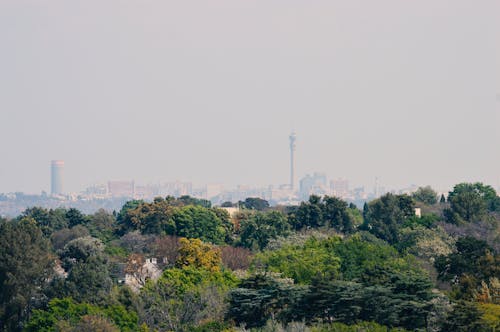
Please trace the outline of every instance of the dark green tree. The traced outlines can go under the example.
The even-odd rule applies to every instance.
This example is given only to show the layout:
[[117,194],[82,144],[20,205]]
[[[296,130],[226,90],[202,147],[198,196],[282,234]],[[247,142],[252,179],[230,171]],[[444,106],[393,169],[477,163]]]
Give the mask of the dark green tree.
[[42,299],[42,290],[53,273],[52,267],[54,259],[50,253],[48,240],[43,235],[35,220],[28,218],[24,218],[19,221],[0,222],[0,330],[16,331],[20,329],[23,321],[29,317],[31,310],[39,304]]
[[50,236],[54,232],[68,227],[68,221],[66,217],[67,210],[61,208],[48,210],[40,207],[33,207],[25,210],[19,218],[31,218],[35,220],[44,234]]
[[352,217],[348,212],[348,203],[338,198],[334,197],[325,196],[323,199],[323,219],[326,224],[331,227],[341,232],[346,233],[352,233],[354,230],[354,222]]
[[495,211],[497,208],[498,198],[494,189],[490,186],[479,183],[461,183],[454,187],[453,191],[449,192],[448,201],[450,204],[450,210],[444,214],[449,222],[456,223],[462,220],[468,222],[477,221],[484,217],[487,211]]
[[420,187],[413,193],[412,194],[412,198],[416,201],[421,202],[428,205],[433,205],[437,203],[437,198],[438,196],[436,192],[429,186],[425,186],[427,187]]
[[477,305],[471,302],[460,301],[454,306],[453,310],[448,317],[443,327],[443,331],[470,332],[486,332],[491,330],[486,327],[483,323],[481,319],[482,314],[478,308]]
[[238,325],[244,325],[249,328],[260,327],[264,325],[268,319],[273,318],[279,321],[284,322],[288,321],[291,313],[288,309],[294,306],[294,304],[302,294],[304,288],[295,286],[288,281],[266,274],[256,274],[242,281],[239,287],[231,291],[229,297],[229,308],[227,314],[227,318],[233,321]]
[[487,281],[491,278],[500,277],[500,255],[496,255],[491,247],[484,241],[476,239],[472,237],[465,237],[457,240],[456,246],[457,251],[445,256],[439,256],[435,262],[435,266],[438,272],[439,279],[450,282],[456,286],[456,290],[455,297],[461,299],[472,300],[480,286],[482,281]]
[[263,199],[256,197],[250,197],[245,199],[245,201],[241,202],[240,203],[240,207],[251,210],[263,211],[269,208],[269,202]]
[[445,194],[441,194],[440,200],[440,204],[442,204],[446,203],[446,199],[444,195]]
[[364,217],[365,217],[364,223],[361,228],[392,244],[397,243],[398,241],[398,232],[407,219],[414,216],[414,203],[412,198],[407,195],[395,195],[388,193],[373,201],[368,204],[368,209],[365,213]]
[[105,247],[99,239],[88,237],[73,239],[65,246],[60,255],[64,268],[68,274],[67,278],[63,279],[55,279],[52,284],[49,294],[55,297],[61,297],[70,296],[78,301],[93,303],[101,303],[106,299],[111,289],[112,283],[109,272],[107,259],[103,252]]
[[309,228],[317,228],[325,225],[325,221],[323,219],[323,210],[320,197],[315,195],[311,195],[308,202],[302,202],[298,208],[294,213],[294,226],[296,229]]
[[261,250],[265,248],[269,242],[270,239],[274,239],[280,236],[287,236],[290,231],[290,226],[286,217],[281,213],[277,211],[270,211],[268,212],[258,212],[248,215],[248,218],[241,220],[240,231],[240,244],[244,247],[255,250]]
[[66,218],[68,222],[68,227],[73,227],[77,225],[84,225],[88,222],[88,218],[77,209],[73,208],[70,208],[66,213]]

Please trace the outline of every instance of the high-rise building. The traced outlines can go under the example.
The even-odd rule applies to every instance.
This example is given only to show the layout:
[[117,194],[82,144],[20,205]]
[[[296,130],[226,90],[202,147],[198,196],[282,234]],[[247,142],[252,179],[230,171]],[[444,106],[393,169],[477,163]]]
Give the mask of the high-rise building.
[[132,198],[134,197],[134,193],[135,187],[134,181],[108,181],[108,192],[111,197],[121,197]]
[[305,200],[309,199],[309,195],[323,195],[327,194],[327,179],[326,174],[316,172],[312,175],[307,175],[300,180],[300,188],[299,193],[300,199]]
[[294,176],[295,178],[294,171],[294,152],[296,147],[295,143],[296,139],[296,135],[293,131],[289,137],[290,147],[290,189],[293,190],[294,190]]
[[64,161],[62,160],[52,160],[51,163],[51,194],[54,195],[62,195],[63,193],[63,179]]
[[347,198],[349,194],[349,184],[348,180],[344,179],[339,179],[335,180],[330,181],[330,188],[332,192],[333,195],[342,198]]

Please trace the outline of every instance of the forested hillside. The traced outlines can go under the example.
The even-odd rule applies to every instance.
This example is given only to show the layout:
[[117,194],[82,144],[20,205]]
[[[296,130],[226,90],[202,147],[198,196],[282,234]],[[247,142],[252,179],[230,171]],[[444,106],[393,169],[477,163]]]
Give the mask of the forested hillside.
[[222,206],[239,205],[239,211],[231,215],[224,208],[212,207],[209,202],[185,196],[158,198],[152,202],[129,201],[118,211],[111,213],[101,210],[88,216],[75,209],[55,209],[29,208],[13,220],[0,220],[0,328],[5,331],[319,331],[499,331],[500,324],[500,198],[492,187],[478,183],[460,183],[445,197],[440,197],[429,187],[420,188],[411,195],[387,194],[368,203],[361,209],[338,198],[313,196],[298,206],[270,206],[263,200],[252,198],[238,204],[227,203]]

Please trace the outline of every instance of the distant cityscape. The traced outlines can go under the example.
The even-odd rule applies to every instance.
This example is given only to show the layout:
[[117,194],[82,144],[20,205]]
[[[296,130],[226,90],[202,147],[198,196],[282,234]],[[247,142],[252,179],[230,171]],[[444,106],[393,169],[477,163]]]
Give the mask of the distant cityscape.
[[[108,210],[118,210],[128,200],[151,200],[157,197],[172,196],[176,197],[187,196],[209,200],[214,205],[219,205],[225,202],[236,203],[250,197],[256,197],[264,199],[272,205],[297,205],[306,200],[312,195],[325,196],[336,196],[361,207],[365,202],[378,197],[387,192],[386,188],[379,185],[376,178],[372,188],[368,189],[364,186],[351,188],[349,180],[344,178],[329,179],[326,173],[316,172],[306,175],[299,180],[297,188],[295,177],[295,165],[296,135],[294,131],[289,135],[290,163],[290,182],[286,184],[257,187],[245,185],[240,185],[230,188],[218,183],[208,184],[196,187],[189,181],[176,181],[153,184],[143,184],[137,183],[133,180],[111,180],[106,183],[92,185],[78,193],[69,193],[64,190],[64,174],[65,164],[63,160],[51,160],[51,185],[50,194],[43,192],[39,195],[27,195],[23,193],[0,193],[0,216],[14,216],[18,215],[27,208],[33,206],[40,206],[48,208],[67,207],[75,207],[86,213],[92,213],[101,208]],[[400,194],[414,192],[419,186],[413,185],[392,192]]]

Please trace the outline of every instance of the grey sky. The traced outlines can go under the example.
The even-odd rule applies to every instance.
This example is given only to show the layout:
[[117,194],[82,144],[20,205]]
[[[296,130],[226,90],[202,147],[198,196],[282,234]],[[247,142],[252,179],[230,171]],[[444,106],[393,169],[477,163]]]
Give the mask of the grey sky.
[[288,179],[288,135],[293,128],[297,133],[297,176],[317,170],[325,172],[332,178],[343,177],[356,184],[372,185],[376,175],[386,187],[398,187],[413,183],[444,188],[460,181],[483,181],[498,187],[500,176],[500,0],[461,1],[453,0],[386,1],[226,0],[197,1],[107,0],[51,1],[0,0],[0,192],[49,190],[50,159],[66,160],[66,189],[75,190],[110,179],[132,179],[144,183],[179,179],[200,183],[251,184],[286,183]]

